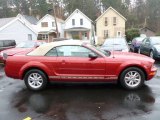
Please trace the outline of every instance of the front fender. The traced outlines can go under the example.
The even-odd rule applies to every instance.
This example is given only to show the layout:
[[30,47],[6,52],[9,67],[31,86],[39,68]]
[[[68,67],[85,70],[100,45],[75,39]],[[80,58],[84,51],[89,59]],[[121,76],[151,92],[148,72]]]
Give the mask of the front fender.
[[[124,70],[130,67],[136,67],[142,69],[146,74],[147,72],[147,70],[148,66],[143,65],[141,62],[137,61],[133,62],[126,62],[120,65],[120,67],[118,68],[116,72],[118,76],[123,72],[121,71],[125,71]],[[131,63],[132,63],[132,64],[131,65]]]
[[19,75],[21,79],[23,79],[23,75],[26,74],[24,72],[29,69],[32,68],[36,68],[42,70],[49,76],[51,75],[51,70],[49,70],[47,66],[44,64],[40,62],[34,61],[30,61],[32,62],[29,62],[22,66],[19,72]]

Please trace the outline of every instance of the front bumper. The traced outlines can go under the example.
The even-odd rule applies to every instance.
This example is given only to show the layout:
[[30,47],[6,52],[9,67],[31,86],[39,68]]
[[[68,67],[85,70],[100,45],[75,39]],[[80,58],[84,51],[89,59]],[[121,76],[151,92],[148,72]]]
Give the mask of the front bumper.
[[154,66],[153,66],[148,74],[148,76],[147,80],[151,80],[156,74],[157,72],[157,68]]

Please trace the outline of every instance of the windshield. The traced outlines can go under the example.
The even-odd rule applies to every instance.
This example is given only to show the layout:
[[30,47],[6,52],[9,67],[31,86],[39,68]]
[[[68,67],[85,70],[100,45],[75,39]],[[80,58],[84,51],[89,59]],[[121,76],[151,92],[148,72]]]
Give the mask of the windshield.
[[160,37],[153,37],[155,38],[151,38],[151,44],[155,45],[160,44]]
[[88,44],[86,45],[90,47],[91,47],[102,53],[106,56],[110,56],[111,52],[110,54],[110,51],[106,51],[92,45]]
[[106,39],[106,40],[102,46],[105,47],[103,46],[107,46],[120,45],[125,46],[126,44],[126,43],[125,39],[121,38],[112,38],[110,39]]
[[137,38],[136,39],[137,42],[141,42],[146,38],[139,38],[141,37]]
[[35,43],[33,42],[23,42],[19,44],[15,47],[18,48],[31,48],[35,47]]

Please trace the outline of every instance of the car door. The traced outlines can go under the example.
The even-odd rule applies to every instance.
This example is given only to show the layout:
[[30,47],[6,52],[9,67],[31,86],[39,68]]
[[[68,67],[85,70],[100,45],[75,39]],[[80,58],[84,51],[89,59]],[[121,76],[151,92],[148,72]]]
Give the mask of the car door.
[[140,47],[140,51],[142,54],[146,54],[146,44],[147,38],[143,40],[141,46]]
[[[56,70],[56,74],[59,76],[61,76],[73,78],[77,79],[78,77],[81,78],[82,76],[87,79],[95,77],[99,77],[100,78],[104,77],[105,73],[106,73],[105,64],[105,60],[104,58],[93,51],[85,47],[81,46],[77,46],[71,45],[73,46],[61,46],[56,48],[57,50],[58,55],[57,62],[58,60],[57,66],[58,64],[58,69]],[[88,57],[90,53],[94,54],[99,57],[93,59]]]
[[144,53],[145,55],[149,55],[150,51],[151,43],[150,44],[150,39],[148,37],[145,42],[143,47]]

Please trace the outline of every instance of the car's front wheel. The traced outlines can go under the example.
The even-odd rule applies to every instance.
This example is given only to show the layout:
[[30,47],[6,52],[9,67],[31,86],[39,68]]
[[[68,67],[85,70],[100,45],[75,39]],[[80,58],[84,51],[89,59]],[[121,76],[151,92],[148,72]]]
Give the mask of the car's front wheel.
[[47,76],[44,74],[45,73],[37,69],[31,69],[33,70],[29,70],[25,75],[24,80],[26,85],[28,89],[35,91],[43,90],[47,85]]
[[126,69],[121,73],[120,78],[120,82],[123,87],[130,90],[138,89],[139,88],[144,84],[145,76],[144,72],[140,69],[135,67],[131,67]]

